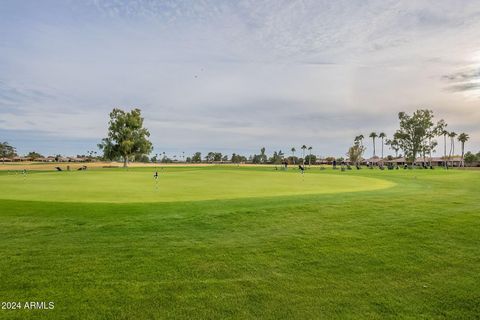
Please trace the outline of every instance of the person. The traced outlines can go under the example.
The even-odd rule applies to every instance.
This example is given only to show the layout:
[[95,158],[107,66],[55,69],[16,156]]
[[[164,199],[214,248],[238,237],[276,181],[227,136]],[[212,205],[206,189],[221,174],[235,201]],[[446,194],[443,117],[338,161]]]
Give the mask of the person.
[[305,171],[304,165],[303,167],[300,163],[299,166],[298,166],[301,171],[302,174],[304,174],[304,169]]
[[158,176],[158,171],[155,171],[154,178],[156,181],[158,179],[159,175]]
[[336,163],[337,165],[335,158],[332,163],[333,167],[333,169],[336,169]]
[[288,161],[286,158],[284,161],[284,169],[287,170],[288,168]]

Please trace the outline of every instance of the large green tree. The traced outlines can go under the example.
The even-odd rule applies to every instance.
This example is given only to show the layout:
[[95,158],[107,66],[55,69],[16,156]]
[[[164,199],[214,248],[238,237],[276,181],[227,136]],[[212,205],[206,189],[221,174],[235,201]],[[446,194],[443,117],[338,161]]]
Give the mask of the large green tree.
[[128,112],[117,108],[114,108],[110,114],[110,118],[108,132],[108,136],[102,140],[102,141],[98,146],[103,152],[105,158],[112,160],[118,158],[123,158],[124,167],[127,167],[129,159],[133,156],[144,155],[149,154],[152,150],[152,143],[147,139],[150,135],[149,131],[143,127],[143,119],[141,116],[141,110],[136,108]]
[[428,142],[431,137],[430,132],[437,132],[439,127],[443,121],[439,121],[436,125],[433,121],[434,116],[433,111],[425,109],[416,110],[411,116],[404,112],[400,112],[398,115],[400,122],[400,128],[394,133],[394,139],[398,141],[398,145],[404,152],[407,161],[413,163],[420,152],[429,152],[434,145]]
[[0,157],[2,157],[2,160],[4,163],[5,159],[6,158],[12,158],[16,156],[16,149],[7,142],[0,142]]
[[192,159],[191,157],[192,162],[196,163],[200,163],[201,161],[201,152],[196,152],[192,157]]

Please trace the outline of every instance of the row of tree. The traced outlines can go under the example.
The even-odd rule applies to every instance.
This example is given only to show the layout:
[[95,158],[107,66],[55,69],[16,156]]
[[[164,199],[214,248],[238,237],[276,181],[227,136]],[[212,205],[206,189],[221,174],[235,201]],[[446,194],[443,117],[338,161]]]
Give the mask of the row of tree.
[[[404,112],[398,113],[399,127],[391,139],[387,139],[387,134],[373,132],[368,136],[372,139],[373,147],[373,156],[376,157],[376,138],[381,139],[381,158],[384,159],[384,146],[388,145],[395,153],[398,158],[398,152],[402,151],[407,161],[413,162],[420,155],[425,159],[428,154],[430,159],[437,146],[436,138],[443,137],[444,141],[444,159],[446,160],[454,155],[455,149],[455,137],[461,143],[462,159],[464,159],[465,144],[469,138],[468,134],[462,133],[458,135],[454,132],[447,130],[447,124],[443,119],[435,122],[432,110],[420,109],[410,115]],[[127,112],[115,107],[110,114],[107,137],[103,139],[98,146],[104,155],[97,157],[96,151],[88,151],[88,157],[109,160],[122,160],[126,167],[129,161],[154,162],[171,162],[178,161],[175,155],[173,160],[167,157],[164,152],[162,158],[157,154],[151,158],[147,157],[153,151],[153,145],[148,139],[150,135],[149,131],[143,127],[143,119],[140,109],[137,108]],[[280,164],[286,161],[294,164],[301,163],[309,165],[316,162],[316,156],[312,154],[312,146],[301,145],[302,158],[295,157],[296,147],[290,148],[291,156],[286,156],[281,150],[275,151],[271,157],[267,156],[265,148],[261,148],[260,153],[252,155],[248,159],[244,156],[233,153],[230,158],[219,152],[209,152],[203,159],[207,162],[223,162],[230,161],[234,163],[249,162],[260,164],[270,163],[275,164]],[[353,145],[349,148],[347,155],[352,163],[359,163],[366,149],[363,143],[365,138],[362,134],[355,137]],[[16,156],[16,149],[4,141],[0,146],[0,155],[4,158],[11,158]],[[185,158],[184,152],[182,161],[192,163],[202,162],[201,152],[197,152],[190,157]],[[447,138],[450,139],[450,150],[447,158]],[[468,154],[468,160],[474,159],[473,154]],[[32,153],[31,156],[38,157],[42,155]]]
[[[443,137],[444,141],[444,162],[447,167],[447,162],[455,153],[455,137],[461,144],[461,151],[462,163],[464,166],[465,144],[469,139],[469,135],[465,133],[456,134],[456,132],[447,130],[447,123],[442,119],[436,122],[434,120],[434,115],[432,110],[424,109],[416,110],[412,115],[402,112],[398,113],[399,123],[399,127],[394,134],[392,139],[388,139],[385,133],[379,133],[373,132],[368,136],[372,139],[373,151],[373,157],[376,157],[376,139],[381,137],[381,159],[384,159],[384,144],[388,145],[395,153],[398,158],[398,151],[403,151],[406,160],[413,163],[418,156],[423,157],[424,161],[428,155],[431,162],[432,155],[435,151],[438,144],[435,138]],[[353,146],[349,148],[347,154],[351,161],[355,163],[361,161],[363,153],[366,149],[363,144],[364,136],[362,134],[355,137]],[[450,140],[450,146],[448,156],[447,155],[447,136]]]

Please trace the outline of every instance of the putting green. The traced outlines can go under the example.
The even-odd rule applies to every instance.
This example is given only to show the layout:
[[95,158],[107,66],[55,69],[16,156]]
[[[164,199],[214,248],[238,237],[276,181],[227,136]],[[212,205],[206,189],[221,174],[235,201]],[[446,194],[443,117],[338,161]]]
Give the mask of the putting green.
[[153,170],[104,170],[77,172],[45,172],[25,175],[19,174],[0,175],[1,199],[61,202],[111,202],[116,203],[139,202],[157,202],[190,201],[255,197],[262,197],[368,191],[392,187],[394,183],[380,179],[350,175],[319,173],[309,172],[303,176],[297,171],[274,171],[244,170],[231,168],[219,170],[197,169],[176,169],[160,170],[160,177],[156,182],[153,178]]

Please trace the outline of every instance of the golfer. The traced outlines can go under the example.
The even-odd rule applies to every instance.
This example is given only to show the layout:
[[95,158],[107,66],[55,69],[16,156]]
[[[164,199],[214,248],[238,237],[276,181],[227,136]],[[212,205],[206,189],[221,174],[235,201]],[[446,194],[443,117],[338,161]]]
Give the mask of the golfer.
[[300,165],[298,166],[301,171],[302,174],[304,174],[304,170],[305,170],[304,166]]

